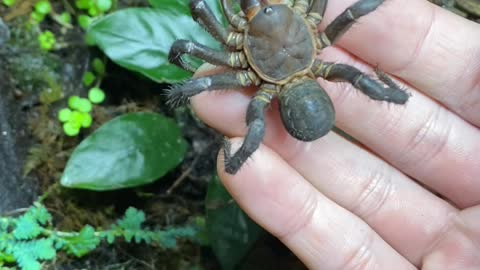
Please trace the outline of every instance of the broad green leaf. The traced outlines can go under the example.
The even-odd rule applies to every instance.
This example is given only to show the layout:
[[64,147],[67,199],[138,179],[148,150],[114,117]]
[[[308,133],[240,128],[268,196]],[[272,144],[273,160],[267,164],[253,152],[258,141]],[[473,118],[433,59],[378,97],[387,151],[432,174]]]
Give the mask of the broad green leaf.
[[241,263],[252,247],[257,241],[263,231],[262,228],[252,221],[239,207],[234,201],[222,185],[217,176],[215,176],[210,183],[208,188],[206,201],[207,225],[207,233],[213,250],[224,270],[235,269]]
[[186,143],[182,137],[179,128],[174,121],[161,115],[153,113],[130,113],[116,118],[105,124],[80,143],[74,151],[67,164],[61,179],[61,184],[66,187],[96,190],[111,190],[132,187],[150,183],[159,178],[178,165],[183,159],[186,149]]
[[[190,0],[149,0],[150,5],[155,8],[162,9],[174,9],[181,10],[190,14],[189,6]],[[220,0],[206,0],[207,4],[213,12],[215,16],[223,25],[227,26],[227,21],[223,13],[222,6],[221,8]]]
[[176,4],[172,1],[167,1],[159,8],[131,8],[117,11],[93,22],[88,30],[87,36],[90,40],[94,40],[95,44],[100,47],[109,58],[118,64],[126,68],[140,73],[158,82],[177,82],[190,77],[191,73],[187,72],[168,62],[168,53],[173,42],[178,39],[185,39],[198,42],[214,49],[219,49],[219,42],[216,41],[192,19],[186,1],[180,1]]

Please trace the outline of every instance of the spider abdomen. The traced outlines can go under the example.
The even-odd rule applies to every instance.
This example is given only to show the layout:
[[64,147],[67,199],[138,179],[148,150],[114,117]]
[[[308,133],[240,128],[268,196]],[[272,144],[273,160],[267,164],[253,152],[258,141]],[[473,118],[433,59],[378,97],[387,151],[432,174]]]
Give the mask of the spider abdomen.
[[310,79],[305,81],[292,84],[287,84],[282,90],[279,95],[280,107],[280,112],[283,123],[290,135],[301,141],[313,141],[325,135],[333,128],[335,120],[335,113],[333,105],[328,95],[315,80]]
[[244,50],[250,64],[260,77],[266,81],[280,84],[285,83],[295,76],[307,73],[311,66],[315,57],[315,41],[312,33],[304,18],[296,14],[292,9],[285,5],[273,5],[264,8],[256,14],[247,27]]

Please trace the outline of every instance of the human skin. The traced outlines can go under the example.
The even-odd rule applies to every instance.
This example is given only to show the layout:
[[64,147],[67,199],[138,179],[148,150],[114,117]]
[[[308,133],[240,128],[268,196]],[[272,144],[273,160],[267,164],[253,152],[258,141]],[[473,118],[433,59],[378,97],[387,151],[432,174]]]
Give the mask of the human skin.
[[[325,49],[319,57],[324,60],[350,64],[368,73],[376,66],[390,74],[412,94],[406,105],[396,105],[371,100],[347,83],[335,83],[318,80],[332,98],[336,112],[336,125],[359,141],[352,142],[333,132],[313,142],[300,142],[289,136],[281,122],[276,102],[267,112],[267,129],[264,143],[235,175],[225,174],[221,152],[219,156],[218,171],[222,182],[242,208],[259,224],[281,240],[311,269],[410,269],[461,270],[480,269],[480,26],[441,9],[424,0],[388,0],[372,13],[362,18],[332,47]],[[202,93],[192,99],[192,105],[199,116],[208,124],[232,139],[233,151],[239,146],[246,131],[245,120],[246,109],[254,89]],[[322,29],[355,0],[329,1]],[[195,75],[199,77],[219,70],[203,70]]]

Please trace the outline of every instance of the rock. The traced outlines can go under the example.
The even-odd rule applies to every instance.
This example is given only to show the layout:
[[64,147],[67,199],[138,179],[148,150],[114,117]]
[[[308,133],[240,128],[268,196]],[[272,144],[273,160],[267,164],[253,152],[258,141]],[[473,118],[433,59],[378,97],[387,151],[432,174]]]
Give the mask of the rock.
[[4,23],[2,19],[0,17],[0,47],[8,41],[10,37],[10,32],[8,26]]
[[18,105],[13,96],[12,86],[9,85],[4,72],[0,69],[0,166],[0,215],[6,212],[22,207],[29,207],[35,196],[35,187],[33,178],[22,176],[23,161],[28,151],[27,147],[31,145],[27,136],[25,118],[22,114],[21,109]]

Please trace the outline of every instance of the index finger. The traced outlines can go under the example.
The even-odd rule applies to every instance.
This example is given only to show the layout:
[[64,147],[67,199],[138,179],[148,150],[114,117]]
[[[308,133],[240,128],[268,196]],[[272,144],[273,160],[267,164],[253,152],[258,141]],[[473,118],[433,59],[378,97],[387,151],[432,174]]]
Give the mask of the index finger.
[[[345,49],[374,66],[378,65],[384,71],[396,75],[443,104],[447,107],[475,125],[480,127],[480,25],[460,17],[442,9],[424,0],[387,0],[375,11],[363,17],[346,32],[336,45]],[[344,1],[329,1],[322,27],[323,28],[356,0],[346,0]]]

